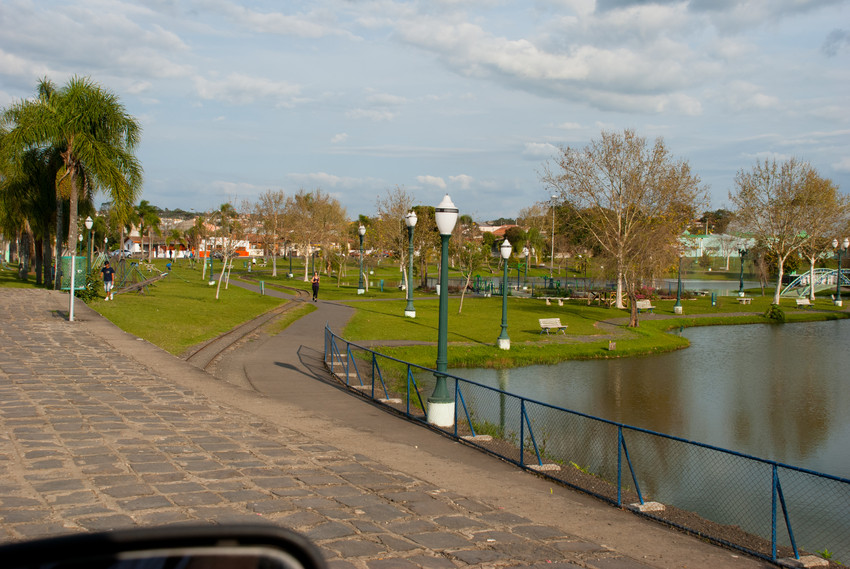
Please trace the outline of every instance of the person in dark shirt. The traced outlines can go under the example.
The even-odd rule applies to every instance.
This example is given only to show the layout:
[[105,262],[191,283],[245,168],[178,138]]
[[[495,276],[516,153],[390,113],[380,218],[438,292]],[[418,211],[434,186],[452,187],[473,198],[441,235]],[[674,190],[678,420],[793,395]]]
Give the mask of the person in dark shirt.
[[312,279],[312,291],[313,301],[316,302],[318,294],[320,278],[319,277],[318,272],[314,272]]
[[111,267],[109,261],[106,261],[104,266],[101,270],[106,296],[105,301],[113,300],[113,296],[112,292],[114,281],[114,275],[115,271]]

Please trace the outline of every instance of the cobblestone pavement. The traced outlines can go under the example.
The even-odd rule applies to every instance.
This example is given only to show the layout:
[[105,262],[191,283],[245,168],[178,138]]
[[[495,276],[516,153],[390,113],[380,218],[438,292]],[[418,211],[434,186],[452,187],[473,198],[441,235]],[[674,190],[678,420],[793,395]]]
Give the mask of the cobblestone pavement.
[[[764,565],[649,524],[647,532],[669,532],[670,539],[696,549],[670,556],[656,555],[651,561],[566,532],[557,527],[389,466],[375,457],[330,444],[275,419],[275,403],[229,385],[226,390],[211,378],[209,393],[201,379],[187,387],[190,371],[173,373],[182,362],[163,352],[161,365],[148,355],[142,363],[129,340],[121,350],[92,331],[92,326],[106,326],[94,312],[78,302],[76,322],[67,322],[67,295],[39,290],[1,289],[0,298],[0,542],[76,532],[188,522],[216,523],[265,521],[299,530],[317,543],[333,568],[572,567],[607,569],[686,566],[760,567]],[[141,353],[156,353],[151,345],[135,339]],[[624,532],[634,516],[607,507],[625,520]],[[237,404],[241,398],[254,402],[255,412]]]

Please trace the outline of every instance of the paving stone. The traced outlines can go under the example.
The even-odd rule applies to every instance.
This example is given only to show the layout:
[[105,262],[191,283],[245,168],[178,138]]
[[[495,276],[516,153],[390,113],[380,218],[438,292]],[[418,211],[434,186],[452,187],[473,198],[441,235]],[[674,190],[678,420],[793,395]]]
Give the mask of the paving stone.
[[469,546],[469,540],[453,533],[442,531],[429,532],[405,535],[410,539],[419,544],[430,549],[439,550],[453,549]]
[[344,539],[322,544],[323,547],[336,551],[342,558],[351,558],[369,556],[383,555],[387,553],[387,549],[385,545],[361,539]]
[[424,569],[454,569],[455,565],[448,559],[444,557],[418,555],[414,555],[406,559],[409,561]]
[[172,505],[167,499],[161,496],[149,496],[127,500],[120,500],[119,503],[123,509],[131,511],[145,510],[149,509],[164,508],[168,507]]
[[338,522],[328,522],[326,523],[322,523],[306,532],[306,535],[310,538],[316,540],[324,540],[350,536],[356,533],[352,527]]
[[633,559],[626,557],[613,557],[594,560],[593,565],[599,569],[648,569],[650,566]]
[[420,569],[421,566],[409,560],[401,558],[391,558],[387,559],[369,560],[366,565],[370,569]]
[[175,504],[179,506],[202,506],[213,505],[221,503],[224,501],[219,495],[211,492],[190,492],[170,495],[169,499]]

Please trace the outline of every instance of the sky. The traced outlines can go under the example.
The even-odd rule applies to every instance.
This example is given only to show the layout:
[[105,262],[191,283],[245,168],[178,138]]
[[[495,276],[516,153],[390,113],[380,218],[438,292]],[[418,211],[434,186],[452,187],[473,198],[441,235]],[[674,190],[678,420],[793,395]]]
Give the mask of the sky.
[[323,190],[340,200],[350,218],[376,213],[376,201],[398,186],[419,204],[436,206],[447,192],[461,212],[478,221],[517,216],[521,209],[551,198],[540,179],[542,168],[564,147],[583,148],[603,132],[633,129],[651,142],[661,136],[675,158],[686,160],[709,190],[708,210],[729,206],[736,173],[766,159],[807,161],[846,192],[850,191],[850,0],[525,0],[341,0],[240,2],[233,0],[0,0],[0,108],[33,95],[42,76],[61,86],[72,76],[87,76],[116,95],[144,129],[137,155],[146,171],[142,198],[159,207],[206,211],[228,201],[238,205],[268,190]]

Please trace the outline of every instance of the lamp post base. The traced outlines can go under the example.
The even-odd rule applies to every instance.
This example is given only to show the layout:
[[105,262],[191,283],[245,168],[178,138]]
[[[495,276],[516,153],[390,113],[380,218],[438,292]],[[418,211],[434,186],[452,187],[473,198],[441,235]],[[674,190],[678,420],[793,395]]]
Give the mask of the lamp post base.
[[416,313],[415,310],[405,310],[404,315],[405,317],[414,318],[416,317]]
[[455,411],[455,405],[454,401],[444,402],[436,402],[428,401],[427,410],[427,423],[440,427],[451,427],[454,425]]
[[503,350],[509,350],[510,348],[510,339],[508,338],[499,338],[497,342],[498,348],[502,349]]
[[683,308],[680,304],[679,306],[674,306],[674,314],[680,315],[683,314]]

